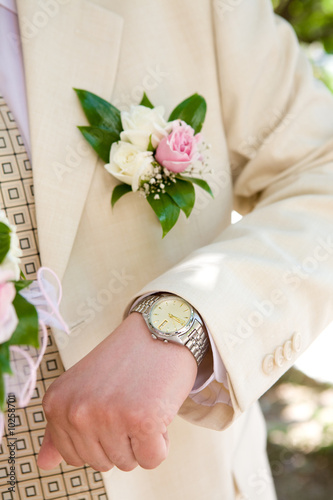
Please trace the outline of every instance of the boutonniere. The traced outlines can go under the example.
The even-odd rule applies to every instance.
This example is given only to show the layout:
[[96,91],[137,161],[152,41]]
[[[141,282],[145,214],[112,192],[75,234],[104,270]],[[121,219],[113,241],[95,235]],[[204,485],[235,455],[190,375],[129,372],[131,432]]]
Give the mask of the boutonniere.
[[182,102],[174,109],[167,120],[164,117],[164,109],[161,105],[154,107],[145,93],[140,104],[131,106],[130,111],[121,111],[108,102],[90,92],[80,89],[75,89],[90,126],[78,126],[79,130],[104,162],[106,170],[121,182],[113,190],[111,197],[111,207],[124,195],[132,191],[144,196],[160,221],[164,237],[176,223],[181,209],[188,218],[195,204],[195,184],[213,196],[211,189],[203,177],[208,173],[208,169],[206,153],[209,148],[200,132],[206,115],[206,102],[202,96],[195,94]]
[[[0,444],[3,430],[3,414],[7,395],[13,391],[21,407],[28,403],[35,386],[37,369],[45,351],[47,340],[46,325],[54,326],[69,333],[67,326],[61,317],[58,308],[61,294],[60,289],[60,284],[53,272],[45,268],[41,268],[38,272],[38,281],[32,281],[25,279],[19,268],[21,253],[15,227],[10,224],[4,213],[0,209]],[[40,348],[35,360],[30,356],[25,347]],[[45,273],[51,273],[56,280],[56,287],[47,281]],[[42,341],[40,346],[39,335],[39,329],[42,329]]]

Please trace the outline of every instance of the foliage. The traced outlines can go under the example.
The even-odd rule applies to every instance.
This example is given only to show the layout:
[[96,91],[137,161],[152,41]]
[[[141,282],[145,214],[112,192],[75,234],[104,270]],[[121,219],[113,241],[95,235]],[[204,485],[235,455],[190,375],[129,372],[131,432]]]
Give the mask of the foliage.
[[308,44],[316,41],[321,42],[328,53],[333,53],[333,0],[272,0],[276,13],[292,24],[300,41],[304,42]]
[[[329,89],[333,92],[333,73],[329,71],[328,66],[329,57],[333,54],[333,0],[272,0],[273,5],[276,13],[287,20],[294,28],[299,40],[305,47],[308,56],[313,66],[314,75],[325,83]],[[316,50],[312,51],[313,46]],[[315,57],[312,52],[316,53]]]

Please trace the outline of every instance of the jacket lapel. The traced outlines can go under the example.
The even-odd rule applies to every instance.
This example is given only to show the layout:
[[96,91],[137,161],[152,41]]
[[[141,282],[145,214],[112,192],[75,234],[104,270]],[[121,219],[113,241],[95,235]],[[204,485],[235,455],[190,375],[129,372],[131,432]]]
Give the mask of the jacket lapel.
[[123,20],[116,14],[90,1],[74,0],[67,2],[56,3],[53,11],[42,10],[41,2],[18,0],[18,6],[26,79],[31,139],[32,161],[34,176],[35,198],[40,251],[43,265],[49,266],[62,278],[69,258],[97,160],[96,154],[84,141],[76,126],[87,123],[72,87],[87,89],[109,100],[114,86],[120,48]]

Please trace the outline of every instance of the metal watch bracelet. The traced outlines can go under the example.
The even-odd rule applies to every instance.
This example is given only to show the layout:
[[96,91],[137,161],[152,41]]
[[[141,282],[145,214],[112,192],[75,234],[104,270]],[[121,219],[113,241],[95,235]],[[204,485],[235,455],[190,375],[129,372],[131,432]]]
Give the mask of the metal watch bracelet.
[[[209,347],[209,343],[208,336],[204,328],[197,318],[198,317],[194,317],[193,323],[189,330],[185,333],[178,336],[182,340],[182,344],[188,348],[196,359],[198,366],[199,366],[204,357],[207,352]],[[159,300],[163,294],[159,295],[152,295],[148,296],[132,308],[129,312],[138,312],[142,314],[147,313],[149,309],[153,306],[153,304]],[[194,308],[195,315],[199,317],[197,312]]]

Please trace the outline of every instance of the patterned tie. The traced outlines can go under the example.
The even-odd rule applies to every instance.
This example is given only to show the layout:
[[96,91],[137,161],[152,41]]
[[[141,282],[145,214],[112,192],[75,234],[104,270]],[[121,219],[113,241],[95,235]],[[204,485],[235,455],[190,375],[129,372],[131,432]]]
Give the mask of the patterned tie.
[[[51,333],[49,330],[47,350],[37,374],[37,385],[29,405],[25,408],[16,408],[15,412],[16,426],[15,430],[16,444],[16,459],[15,470],[17,482],[15,494],[8,490],[9,471],[7,437],[5,433],[0,448],[0,482],[1,500],[47,500],[51,499],[56,500],[107,500],[100,473],[88,467],[76,468],[68,465],[64,462],[50,472],[38,469],[36,461],[44,433],[46,423],[41,404],[43,396],[48,387],[63,371],[62,363]],[[0,95],[0,209],[4,209],[11,224],[16,226],[19,243],[23,253],[22,262],[22,269],[27,279],[35,279],[40,263],[34,200],[32,169],[19,131],[13,116],[2,97]]]

